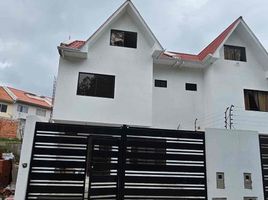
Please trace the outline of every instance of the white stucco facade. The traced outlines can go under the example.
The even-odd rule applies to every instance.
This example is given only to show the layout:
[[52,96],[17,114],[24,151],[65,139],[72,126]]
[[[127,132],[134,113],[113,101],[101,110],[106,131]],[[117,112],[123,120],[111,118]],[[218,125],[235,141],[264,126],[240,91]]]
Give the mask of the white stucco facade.
[[[268,126],[265,122],[268,118],[268,112],[245,111],[244,94],[244,89],[268,91],[268,80],[265,75],[267,66],[265,66],[259,49],[253,45],[250,36],[241,23],[234,29],[213,55],[215,61],[210,64],[196,67],[196,63],[187,62],[181,65],[174,65],[174,61],[163,61],[152,56],[156,50],[162,51],[160,47],[156,48],[154,43],[147,39],[148,35],[134,17],[126,11],[108,25],[94,41],[86,43],[82,50],[87,51],[87,59],[82,59],[61,57],[60,59],[56,94],[53,119],[57,122],[79,123],[86,124],[108,124],[117,125],[128,124],[134,126],[140,126],[175,129],[200,130],[207,128],[224,128],[224,113],[227,107],[234,105],[233,127],[237,129],[258,131],[264,133],[268,133]],[[79,72],[102,74],[115,76],[115,84],[114,99],[107,98],[84,96],[77,95],[78,76]],[[110,45],[110,33],[112,29],[131,31],[138,33],[137,48],[125,48]],[[223,50],[224,44],[246,47],[246,62],[240,61],[225,60]],[[154,87],[154,79],[167,80],[167,88]],[[185,91],[185,83],[192,83],[197,84],[197,91]]]
[[[143,32],[139,28],[127,13],[122,17],[110,25],[108,31],[98,38],[94,45],[90,45],[88,49],[88,58],[82,61],[72,60],[60,59],[59,69],[53,118],[56,121],[65,121],[85,123],[89,122],[93,123],[124,124],[152,127],[152,110],[153,70],[153,59],[151,54],[154,49],[146,39]],[[80,72],[113,75],[115,76],[115,85],[114,98],[112,99],[77,95],[78,73]],[[110,29],[115,29],[132,31],[138,33],[137,48],[127,48],[114,46],[110,46]]]
[[[125,10],[121,8],[89,39],[81,49],[72,51],[69,55],[61,52],[53,116],[54,122],[94,125],[111,125],[120,126],[124,124],[135,126],[168,129],[195,130],[205,130],[206,138],[208,199],[225,197],[229,199],[241,199],[245,197],[256,197],[260,200],[264,199],[258,136],[259,133],[268,133],[268,112],[250,111],[245,110],[244,89],[268,91],[267,67],[268,56],[266,52],[242,19],[240,18],[218,46],[213,53],[208,53],[206,59],[188,61],[181,57],[162,58],[163,49],[144,27],[143,23],[133,10],[131,2],[127,2]],[[80,72],[110,75],[115,75],[115,85],[114,98],[107,98],[77,95],[78,77]],[[127,48],[110,45],[110,34],[112,29],[136,32],[138,36],[137,43],[137,48]],[[224,59],[224,45],[229,45],[245,47],[246,51],[246,62],[229,60]],[[232,128],[237,130],[223,130],[225,124],[224,113],[227,107],[234,106],[232,114],[233,124]],[[226,188],[221,190],[216,189],[216,172],[224,172],[226,176]],[[243,173],[252,173],[253,185],[252,190],[244,189],[243,180]],[[167,81],[167,87],[155,87],[154,83],[155,79]],[[192,83],[197,85],[197,91],[190,91],[185,89],[185,83]],[[82,59],[78,56],[70,56],[71,53],[76,54],[83,53]]]
[[[224,58],[223,46],[219,50],[219,59],[204,71],[204,79],[205,91],[204,95],[205,109],[207,114],[222,113],[222,118],[225,110],[229,105],[234,105],[234,127],[237,129],[258,131],[264,133],[268,133],[268,127],[266,122],[268,119],[268,112],[250,111],[245,110],[244,93],[244,89],[250,89],[255,90],[268,91],[268,80],[265,76],[265,71],[267,67],[260,62],[260,58],[257,56],[258,52],[255,48],[243,34],[242,30],[239,28],[233,32],[224,44],[238,46],[246,47],[246,53],[247,61],[245,62],[226,60]],[[224,122],[222,119],[221,123],[216,124],[212,127],[223,128]]]
[[[257,132],[249,131],[244,131],[216,129],[206,129],[205,133],[206,135],[206,155],[207,175],[208,199],[217,198],[226,198],[231,200],[238,199],[243,199],[243,197],[257,197],[258,200],[263,200],[263,187],[261,165],[258,134]],[[225,189],[217,189],[216,184],[216,172],[224,172]],[[244,189],[244,173],[251,173],[252,179],[252,189]]]
[[[17,119],[25,119],[25,121],[28,116],[37,116],[42,121],[48,122],[50,118],[50,116],[51,110],[49,109],[36,106],[29,105],[21,103],[16,103],[12,105],[13,107],[12,118]],[[21,112],[18,111],[18,106],[20,105],[26,106],[28,107],[28,111],[27,113]],[[36,114],[38,109],[44,110],[45,111],[45,115],[44,116]]]

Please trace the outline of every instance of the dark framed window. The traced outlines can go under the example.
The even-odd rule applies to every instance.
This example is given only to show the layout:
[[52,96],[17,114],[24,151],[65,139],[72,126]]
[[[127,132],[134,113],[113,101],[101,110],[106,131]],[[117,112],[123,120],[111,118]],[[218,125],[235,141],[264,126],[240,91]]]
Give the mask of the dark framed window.
[[28,113],[28,106],[24,105],[18,105],[17,107],[17,111],[23,113]]
[[155,87],[160,87],[167,88],[167,81],[165,80],[157,80],[156,78],[155,83]]
[[110,75],[97,74],[89,73],[84,73],[80,72],[79,74],[77,90],[77,95],[86,96],[102,97],[109,98],[114,98],[115,77],[116,76]]
[[244,89],[244,94],[245,108],[246,110],[261,111],[268,112],[268,92],[266,91],[262,91],[250,90]]
[[136,32],[132,32],[119,30],[111,30],[110,43],[111,46],[118,46],[132,48],[137,48],[137,34]]
[[224,57],[227,61],[228,60],[243,61],[246,62],[246,52],[245,47],[234,46],[228,45],[224,45]]
[[197,91],[197,84],[191,83],[186,83],[185,85],[185,89],[191,91]]
[[0,112],[6,113],[7,111],[7,105],[5,104],[0,104]]
[[45,117],[46,115],[46,110],[45,109],[37,108],[36,111],[36,115]]

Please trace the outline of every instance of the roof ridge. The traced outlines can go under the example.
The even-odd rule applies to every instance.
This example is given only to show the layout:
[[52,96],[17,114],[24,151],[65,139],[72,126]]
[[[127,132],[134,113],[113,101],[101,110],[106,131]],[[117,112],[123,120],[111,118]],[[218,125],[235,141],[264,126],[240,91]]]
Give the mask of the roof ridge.
[[203,60],[207,55],[212,54],[215,52],[220,45],[233,29],[239,20],[240,21],[242,18],[242,16],[241,16],[238,18],[223,31],[209,44],[202,50],[201,51],[198,55],[198,57],[201,59],[199,60]]
[[16,101],[18,97],[7,87],[9,86],[2,86],[2,87],[9,96],[15,101]]
[[[40,95],[36,93],[30,92],[25,90],[14,88],[15,87],[6,86],[6,88],[8,88],[9,90],[9,88],[23,92],[29,94],[33,94],[39,97],[43,96],[45,95]],[[47,97],[49,96],[44,96]],[[51,98],[50,96],[49,98]]]

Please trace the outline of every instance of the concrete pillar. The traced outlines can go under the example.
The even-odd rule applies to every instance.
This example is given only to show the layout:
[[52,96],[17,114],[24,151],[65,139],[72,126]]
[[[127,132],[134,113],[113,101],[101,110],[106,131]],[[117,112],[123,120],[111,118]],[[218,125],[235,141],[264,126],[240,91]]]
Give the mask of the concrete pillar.
[[[36,122],[40,121],[39,117],[33,116],[28,116],[26,120],[26,122],[24,136],[21,153],[17,181],[15,193],[15,200],[24,200],[25,198],[27,186],[28,176],[29,172],[29,168],[31,156],[33,142],[35,127]],[[23,164],[27,164],[27,167],[22,167]]]

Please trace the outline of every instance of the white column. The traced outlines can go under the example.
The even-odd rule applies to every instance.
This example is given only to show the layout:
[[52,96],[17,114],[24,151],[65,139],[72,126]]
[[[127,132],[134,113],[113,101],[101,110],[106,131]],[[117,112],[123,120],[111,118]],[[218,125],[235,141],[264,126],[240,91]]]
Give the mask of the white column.
[[[20,161],[18,174],[16,186],[15,195],[15,200],[24,200],[25,198],[26,193],[27,185],[29,170],[30,161],[31,157],[33,140],[34,136],[35,126],[36,122],[41,120],[38,117],[34,116],[28,116],[26,120],[25,130],[24,132],[24,136],[20,157]],[[28,165],[26,166],[28,167],[23,167],[24,164]]]

